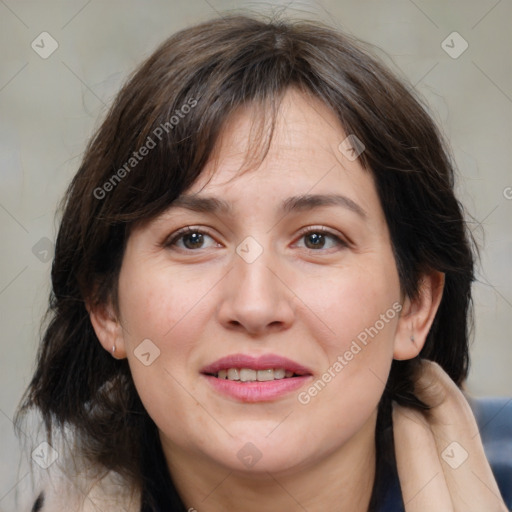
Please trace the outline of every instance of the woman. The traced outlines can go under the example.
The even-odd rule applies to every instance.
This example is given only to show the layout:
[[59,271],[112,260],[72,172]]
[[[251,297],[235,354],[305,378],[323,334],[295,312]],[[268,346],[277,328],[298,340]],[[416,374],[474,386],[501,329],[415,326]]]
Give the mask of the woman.
[[195,510],[202,512],[241,510],[375,511],[380,510],[507,510],[478,436],[478,425],[460,389],[468,370],[468,340],[473,256],[461,209],[453,193],[453,168],[438,131],[412,92],[349,37],[318,24],[303,22],[267,22],[244,16],[230,16],[183,30],[166,41],[129,79],[88,147],[81,166],[67,192],[52,271],[51,319],[40,347],[38,365],[19,412],[39,409],[49,438],[32,510]]

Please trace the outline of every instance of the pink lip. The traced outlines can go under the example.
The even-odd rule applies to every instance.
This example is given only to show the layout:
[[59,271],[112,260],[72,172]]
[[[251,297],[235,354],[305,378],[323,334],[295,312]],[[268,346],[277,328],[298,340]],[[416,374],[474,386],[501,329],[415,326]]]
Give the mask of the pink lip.
[[300,376],[271,381],[259,382],[249,382],[233,381],[221,379],[208,375],[204,376],[212,387],[217,391],[225,395],[243,402],[260,402],[276,400],[289,393],[298,389],[311,379],[311,375]]
[[287,358],[273,354],[268,354],[258,357],[254,357],[243,354],[234,354],[219,359],[213,363],[203,368],[200,373],[207,374],[214,374],[221,370],[226,370],[230,368],[246,368],[256,370],[262,370],[272,368],[282,368],[301,375],[312,374],[311,370]]
[[[312,377],[312,372],[307,368],[289,359],[272,354],[267,354],[257,358],[241,354],[235,354],[220,359],[203,368],[201,372],[208,382],[216,391],[242,402],[254,402],[273,401],[300,388]],[[251,382],[232,381],[218,378],[212,375],[221,370],[226,370],[230,368],[247,368],[255,370],[261,370],[271,368],[282,368],[298,374],[294,377],[262,382],[257,381]]]

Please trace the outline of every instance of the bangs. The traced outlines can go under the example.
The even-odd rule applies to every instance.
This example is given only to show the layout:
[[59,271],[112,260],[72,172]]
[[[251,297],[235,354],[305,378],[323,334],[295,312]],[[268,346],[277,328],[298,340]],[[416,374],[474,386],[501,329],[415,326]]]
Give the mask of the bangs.
[[[360,92],[354,87],[355,75],[364,71],[372,81],[378,80],[362,65],[365,61],[357,48],[351,46],[351,53],[346,51],[337,36],[332,36],[331,60],[315,53],[303,40],[319,38],[319,45],[325,46],[325,34],[306,22],[266,26],[254,19],[233,17],[227,24],[225,20],[207,21],[208,31],[201,25],[177,33],[158,48],[128,81],[118,95],[103,125],[88,147],[86,157],[78,175],[87,175],[87,183],[82,183],[94,202],[89,205],[100,218],[112,225],[142,223],[155,217],[171,205],[173,201],[196,181],[208,161],[215,156],[215,148],[223,127],[237,110],[244,107],[253,108],[254,124],[244,166],[250,162],[260,162],[268,152],[280,103],[287,89],[292,87],[320,99],[336,114],[347,133],[353,133],[362,140],[371,139],[364,131],[372,101],[370,93],[365,100],[367,105],[362,109]],[[366,152],[360,156],[361,165],[367,169],[372,148],[367,145]],[[245,29],[233,34],[232,25]],[[310,60],[299,57],[304,53]]]

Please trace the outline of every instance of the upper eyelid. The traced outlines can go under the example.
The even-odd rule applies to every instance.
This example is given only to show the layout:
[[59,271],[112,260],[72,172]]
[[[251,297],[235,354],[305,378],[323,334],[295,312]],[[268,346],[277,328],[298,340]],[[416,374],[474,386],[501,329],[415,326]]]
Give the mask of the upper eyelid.
[[[184,236],[190,233],[194,233],[198,232],[206,235],[215,240],[216,237],[208,230],[210,229],[200,226],[189,225],[191,226],[185,226],[174,231],[164,239],[162,246],[169,246],[179,240]],[[296,236],[297,240],[310,233],[318,232],[336,239],[342,244],[348,245],[350,243],[346,236],[339,234],[330,228],[319,225],[310,225],[312,226],[307,226],[301,229]]]
[[163,241],[161,245],[165,246],[169,245],[176,240],[177,240],[190,233],[201,232],[199,233],[205,234],[213,238],[214,238],[212,234],[208,230],[203,227],[199,226],[195,226],[185,226],[174,231],[166,236]]
[[332,237],[338,240],[341,245],[345,245],[347,246],[351,243],[347,237],[343,235],[338,233],[330,228],[322,226],[308,226],[308,227],[301,229],[297,235],[297,239],[300,239],[306,235],[310,233],[318,232]]

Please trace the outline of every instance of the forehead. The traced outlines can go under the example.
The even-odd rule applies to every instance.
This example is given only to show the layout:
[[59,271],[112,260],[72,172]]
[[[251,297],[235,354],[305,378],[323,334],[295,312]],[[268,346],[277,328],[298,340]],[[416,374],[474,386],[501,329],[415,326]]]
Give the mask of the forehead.
[[[204,194],[220,196],[235,190],[240,202],[257,188],[268,196],[341,193],[360,203],[363,209],[370,209],[372,203],[379,202],[371,172],[363,168],[358,159],[347,158],[346,145],[347,135],[335,113],[318,98],[290,88],[284,95],[275,119],[275,124],[269,148],[263,159],[262,149],[270,128],[270,113],[262,110],[262,105],[247,105],[234,112],[227,120],[221,130],[215,150],[200,176],[188,190],[186,194]],[[254,159],[248,159],[248,155],[256,155]]]
[[[323,165],[341,163],[338,145],[347,137],[337,117],[320,99],[291,88],[286,91],[277,111],[269,148],[265,160],[275,162],[282,172],[288,170],[290,164],[296,166],[305,158],[309,159],[321,157]],[[229,116],[223,125],[215,149],[202,174],[212,176],[220,171],[225,174],[231,170],[234,175],[243,165],[250,163],[245,160],[248,155],[261,156],[261,150],[269,138],[271,126],[271,112],[265,105],[252,103],[239,108]],[[266,164],[256,157],[253,163]]]

